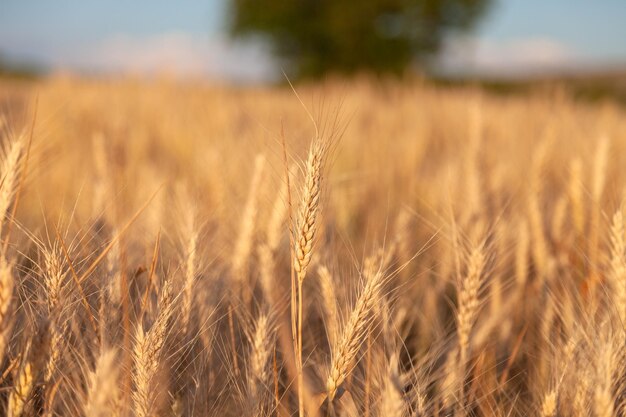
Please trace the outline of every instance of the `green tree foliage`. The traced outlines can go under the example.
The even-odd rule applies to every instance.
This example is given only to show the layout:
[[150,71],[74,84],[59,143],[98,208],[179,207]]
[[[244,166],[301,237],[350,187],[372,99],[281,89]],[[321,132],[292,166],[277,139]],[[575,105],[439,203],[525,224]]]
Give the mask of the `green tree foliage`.
[[234,35],[262,35],[270,41],[276,53],[297,77],[317,77],[330,72],[347,74],[363,71],[378,73],[401,73],[412,62],[427,57],[441,46],[443,36],[451,31],[466,30],[472,27],[485,12],[492,0],[232,0],[232,15],[231,30]]

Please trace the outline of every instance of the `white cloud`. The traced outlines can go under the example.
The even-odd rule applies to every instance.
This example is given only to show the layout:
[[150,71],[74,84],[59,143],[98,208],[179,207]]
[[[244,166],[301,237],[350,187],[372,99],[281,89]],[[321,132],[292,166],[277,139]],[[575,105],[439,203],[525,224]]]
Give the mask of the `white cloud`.
[[543,37],[532,37],[504,41],[484,38],[452,38],[446,45],[441,53],[437,63],[437,67],[448,73],[513,76],[568,70],[589,64],[587,60],[571,47],[554,39]]
[[206,77],[239,81],[257,81],[270,79],[275,72],[274,64],[265,45],[258,42],[241,43],[230,40],[222,36],[204,37],[181,32],[174,32],[140,37],[121,34],[112,36],[93,44],[85,44],[77,48],[60,51],[53,59],[52,65],[56,68],[76,69],[112,73],[154,74],[164,72],[179,76]]

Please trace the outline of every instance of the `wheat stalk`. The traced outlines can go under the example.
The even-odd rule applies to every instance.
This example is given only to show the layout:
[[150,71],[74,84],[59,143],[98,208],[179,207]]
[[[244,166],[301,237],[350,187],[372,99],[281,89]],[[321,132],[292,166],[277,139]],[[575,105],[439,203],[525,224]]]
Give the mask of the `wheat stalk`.
[[478,245],[472,252],[469,257],[467,273],[458,290],[458,303],[457,324],[459,345],[460,359],[462,365],[466,363],[470,344],[470,336],[480,305],[479,292],[482,281],[482,273],[485,262],[485,257],[482,245]]

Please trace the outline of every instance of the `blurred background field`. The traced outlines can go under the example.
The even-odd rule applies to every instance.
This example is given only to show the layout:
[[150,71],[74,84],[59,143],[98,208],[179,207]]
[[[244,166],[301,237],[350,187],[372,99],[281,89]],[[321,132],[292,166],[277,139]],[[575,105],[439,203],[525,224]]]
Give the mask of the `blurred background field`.
[[626,227],[623,219],[626,176],[626,5],[620,1],[365,0],[349,2],[264,0],[153,2],[22,2],[6,0],[0,4],[0,396],[0,411],[10,416],[378,416],[382,417],[497,416],[623,416],[626,409]]

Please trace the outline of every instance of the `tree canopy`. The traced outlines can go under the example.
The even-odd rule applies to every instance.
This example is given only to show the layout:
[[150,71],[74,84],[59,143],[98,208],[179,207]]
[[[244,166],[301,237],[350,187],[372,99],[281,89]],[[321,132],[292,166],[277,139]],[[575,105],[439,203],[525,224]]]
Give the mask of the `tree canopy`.
[[411,63],[422,60],[440,48],[444,36],[450,32],[470,29],[486,11],[492,0],[232,0],[231,33],[236,36],[260,35],[269,40],[276,54],[296,77],[318,77],[328,73],[349,74],[364,71],[378,73],[402,73]]

